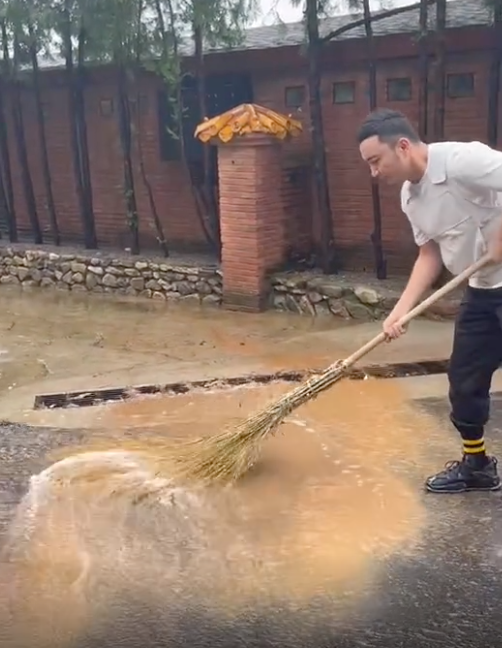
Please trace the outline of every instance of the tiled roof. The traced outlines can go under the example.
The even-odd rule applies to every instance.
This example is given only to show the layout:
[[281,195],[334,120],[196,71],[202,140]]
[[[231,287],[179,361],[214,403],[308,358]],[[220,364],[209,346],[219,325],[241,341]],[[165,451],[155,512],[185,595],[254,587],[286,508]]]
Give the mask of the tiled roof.
[[[254,50],[261,50],[300,45],[305,42],[305,32],[303,23],[299,22],[253,28],[246,31],[243,42],[231,48],[231,51]],[[492,23],[492,13],[488,8],[485,0],[448,0],[447,5],[447,29],[471,26],[484,26]],[[419,10],[415,9],[374,23],[373,30],[375,36],[417,32],[419,28]],[[321,23],[320,29],[321,37],[363,16],[353,13],[324,19]],[[365,37],[364,26],[343,33],[337,40]],[[40,66],[44,68],[59,67],[65,64],[58,56],[52,59],[41,61]],[[434,30],[435,14],[435,6],[429,6],[429,20],[430,28]],[[190,55],[194,52],[192,42],[187,42],[185,47],[181,48],[184,55]],[[221,47],[206,48],[206,52],[220,52],[228,50]]]
[[[247,31],[244,41],[232,50],[258,50],[299,45],[305,41],[304,25],[300,22],[254,28]],[[488,9],[484,0],[448,0],[447,5],[447,28],[459,28],[469,26],[481,26],[492,23],[492,12]],[[416,32],[419,28],[419,10],[415,9],[374,23],[373,30],[375,36],[381,36],[402,33]],[[361,17],[360,13],[327,18],[322,21],[320,31],[321,37]],[[359,38],[365,37],[364,27],[362,26],[343,34],[338,39]],[[431,29],[434,29],[435,15],[435,6],[429,6],[429,21]]]

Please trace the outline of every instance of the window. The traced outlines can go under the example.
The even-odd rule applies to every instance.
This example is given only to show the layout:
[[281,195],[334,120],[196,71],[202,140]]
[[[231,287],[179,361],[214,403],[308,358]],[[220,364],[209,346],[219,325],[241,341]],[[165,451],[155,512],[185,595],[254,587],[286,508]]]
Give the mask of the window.
[[333,84],[333,103],[338,104],[350,104],[355,102],[355,83],[351,81],[349,82],[337,82]]
[[285,88],[285,106],[293,108],[300,108],[304,104],[305,100],[305,86],[291,86]]
[[52,115],[52,104],[48,101],[46,99],[42,99],[42,109],[43,115],[45,119],[49,119]]
[[447,95],[451,98],[461,98],[474,96],[474,74],[470,73],[464,73],[460,74],[447,74]]
[[100,115],[103,117],[109,117],[113,115],[114,109],[114,104],[113,99],[109,98],[101,98],[99,104]]
[[387,80],[387,99],[390,101],[407,101],[411,100],[412,94],[412,84],[410,78],[395,78]]

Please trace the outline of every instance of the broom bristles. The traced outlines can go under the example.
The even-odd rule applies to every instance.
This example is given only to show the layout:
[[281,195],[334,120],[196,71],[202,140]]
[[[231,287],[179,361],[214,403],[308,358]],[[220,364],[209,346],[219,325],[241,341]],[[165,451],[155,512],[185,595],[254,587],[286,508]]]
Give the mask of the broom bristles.
[[314,399],[344,376],[346,368],[343,362],[338,361],[321,374],[311,378],[262,410],[246,419],[236,427],[230,428],[214,436],[204,437],[179,444],[175,449],[174,464],[174,477],[207,484],[216,483],[227,483],[237,481],[254,465],[259,456],[263,440],[275,432],[280,425],[291,412],[303,404]]

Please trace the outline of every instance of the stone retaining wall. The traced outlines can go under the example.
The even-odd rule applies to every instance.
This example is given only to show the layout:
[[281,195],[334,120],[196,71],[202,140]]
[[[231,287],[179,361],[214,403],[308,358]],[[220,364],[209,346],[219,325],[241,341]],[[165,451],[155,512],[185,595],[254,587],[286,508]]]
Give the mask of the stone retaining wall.
[[66,254],[34,249],[19,250],[10,248],[1,248],[0,259],[0,284],[16,284],[22,287],[54,287],[60,289],[75,291],[104,292],[145,297],[162,300],[177,299],[199,301],[216,304],[221,303],[222,279],[219,270],[173,265],[144,258],[136,259],[129,257],[95,256],[79,254]]
[[[271,303],[275,309],[313,316],[329,315],[348,320],[375,320],[384,318],[394,307],[404,287],[406,279],[380,282],[370,280],[364,284],[364,277],[354,275],[328,276],[311,273],[282,273],[273,277]],[[459,307],[460,295],[458,291],[450,296],[441,300],[429,309],[425,315],[428,319],[450,319],[454,317]]]
[[[186,264],[174,264],[168,260],[112,255],[106,253],[58,252],[42,248],[0,247],[0,284],[13,284],[24,288],[43,287],[85,292],[115,293],[164,300],[188,300],[197,303],[220,305],[222,301],[222,277],[219,269]],[[379,282],[358,275],[328,276],[311,273],[289,273],[276,274],[271,280],[270,308],[310,316],[327,316],[351,320],[371,320],[383,318],[395,305],[404,284],[404,280]],[[451,318],[458,310],[459,295],[445,299],[429,310],[427,316],[438,319]]]
[[273,278],[273,292],[272,299],[274,308],[285,311],[290,311],[313,316],[331,315],[345,319],[376,319],[381,317],[393,307],[398,297],[380,294],[377,290],[362,285],[346,287],[335,281],[326,277],[278,276]]

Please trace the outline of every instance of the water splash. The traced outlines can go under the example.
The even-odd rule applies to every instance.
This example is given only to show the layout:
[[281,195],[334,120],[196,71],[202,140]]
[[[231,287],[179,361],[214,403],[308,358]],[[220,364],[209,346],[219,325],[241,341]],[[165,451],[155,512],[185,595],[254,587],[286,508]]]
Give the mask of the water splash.
[[61,637],[77,637],[90,621],[96,622],[112,600],[125,591],[140,591],[159,600],[177,596],[185,577],[196,579],[204,563],[214,552],[207,539],[207,530],[211,525],[211,510],[202,495],[176,486],[168,477],[158,475],[145,454],[121,450],[84,452],[61,460],[31,478],[29,490],[18,507],[1,556],[0,581],[8,582],[8,601],[0,612],[0,625],[11,627],[17,641],[22,639],[26,648],[42,646],[62,646],[68,642]]
[[70,509],[75,503],[75,497],[78,491],[86,490],[86,504],[105,503],[107,500],[128,497],[138,501],[156,495],[160,501],[168,501],[179,493],[170,480],[155,475],[144,457],[137,453],[120,450],[111,451],[86,452],[60,460],[37,475],[31,477],[28,491],[19,506],[9,534],[10,546],[22,538],[29,540],[43,516],[50,512],[50,508],[63,498]]

